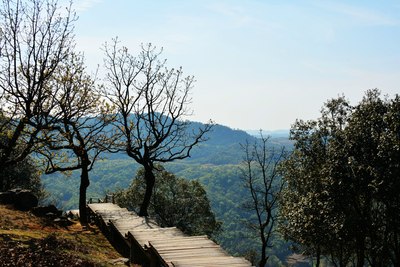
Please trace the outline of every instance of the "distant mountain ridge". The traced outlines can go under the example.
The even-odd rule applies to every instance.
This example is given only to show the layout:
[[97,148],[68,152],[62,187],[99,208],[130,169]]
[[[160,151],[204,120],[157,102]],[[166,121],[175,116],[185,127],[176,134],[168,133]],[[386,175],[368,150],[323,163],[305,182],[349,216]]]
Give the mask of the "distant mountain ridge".
[[[241,146],[247,142],[249,143],[253,143],[260,137],[259,133],[254,135],[250,134],[246,131],[238,129],[233,129],[227,126],[215,124],[210,132],[206,134],[207,141],[201,143],[196,147],[192,151],[191,157],[185,160],[186,161],[202,164],[212,164],[216,165],[227,164],[237,164],[243,159],[242,154],[243,151]],[[265,132],[265,137],[270,135],[270,146],[291,146],[291,143],[286,135],[286,130],[273,132],[275,134],[267,134],[270,132]],[[188,130],[191,131],[203,127],[204,124],[197,122],[191,122]]]
[[[212,127],[211,131],[205,134],[206,141],[199,144],[193,149],[190,157],[182,161],[190,163],[222,165],[223,164],[238,164],[242,159],[242,151],[241,144],[245,144],[246,142],[253,143],[260,137],[260,131],[246,131],[239,129],[234,129],[220,124],[216,124]],[[263,131],[264,137],[271,136],[270,145],[277,146],[289,146],[292,144],[288,139],[288,131],[284,130],[280,130],[278,131]],[[204,128],[205,124],[200,122],[190,121],[187,129],[188,135],[197,131],[201,128]],[[124,153],[123,152],[115,154],[104,153],[102,157],[107,159],[114,160],[120,159],[125,160],[130,158]]]
[[259,137],[258,136],[260,135],[260,131],[265,136],[270,136],[273,138],[278,138],[282,137],[289,138],[290,130],[286,129],[282,129],[278,130],[246,130],[247,133],[253,136]]

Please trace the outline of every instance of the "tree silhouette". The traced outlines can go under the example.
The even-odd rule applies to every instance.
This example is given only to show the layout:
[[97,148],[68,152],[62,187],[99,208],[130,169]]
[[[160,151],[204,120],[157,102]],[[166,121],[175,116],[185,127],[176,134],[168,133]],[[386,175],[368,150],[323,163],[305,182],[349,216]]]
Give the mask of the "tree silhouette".
[[276,233],[278,213],[278,200],[284,184],[278,173],[278,166],[285,154],[284,148],[277,150],[268,144],[270,137],[265,137],[261,134],[260,138],[252,144],[248,143],[243,144],[242,148],[244,152],[244,158],[241,164],[240,170],[244,185],[250,196],[248,200],[244,203],[244,208],[255,214],[256,220],[247,220],[246,225],[253,231],[254,231],[261,242],[259,266],[265,266],[268,260],[267,249],[272,247],[271,240]]
[[119,133],[123,136],[120,148],[126,151],[127,155],[143,166],[146,185],[146,192],[139,212],[139,216],[147,216],[152,193],[156,181],[154,173],[155,164],[169,162],[189,157],[193,147],[206,140],[205,135],[212,129],[212,124],[207,124],[204,128],[190,129],[190,123],[184,119],[192,113],[188,106],[191,102],[190,93],[194,80],[192,76],[183,77],[182,69],[168,69],[165,65],[166,61],[159,61],[160,52],[150,44],[143,47],[137,58],[130,54],[126,47],[119,47],[118,40],[114,39],[111,44],[105,44],[105,67],[107,71],[106,79],[108,83],[105,94],[111,103],[116,106],[118,116],[114,125]]
[[0,133],[6,133],[6,140],[0,143],[0,167],[15,164],[30,154],[37,143],[37,137],[41,130],[48,128],[52,121],[52,114],[56,104],[54,97],[57,93],[49,84],[54,73],[67,58],[74,47],[73,34],[73,22],[77,19],[69,7],[62,13],[56,1],[49,1],[33,0],[29,1],[15,0],[3,0],[0,9],[0,113],[3,119],[0,125]]
[[80,220],[82,224],[87,224],[86,199],[86,191],[90,183],[89,177],[89,173],[101,153],[110,150],[114,139],[119,137],[106,128],[114,118],[110,106],[105,104],[101,99],[100,93],[96,88],[94,80],[86,73],[83,64],[83,57],[78,55],[71,54],[69,61],[54,75],[54,80],[51,85],[57,88],[57,95],[53,98],[56,103],[56,107],[54,115],[56,119],[50,130],[44,130],[41,136],[41,147],[37,150],[46,158],[46,166],[45,173],[48,174],[56,172],[66,172],[76,170],[81,170],[81,175],[79,201]]

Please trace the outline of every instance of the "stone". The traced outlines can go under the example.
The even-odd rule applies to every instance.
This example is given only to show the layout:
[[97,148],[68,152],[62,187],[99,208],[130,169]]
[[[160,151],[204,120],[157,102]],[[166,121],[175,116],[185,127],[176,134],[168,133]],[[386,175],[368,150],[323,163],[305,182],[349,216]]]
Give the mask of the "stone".
[[127,258],[121,258],[123,257],[115,259],[109,261],[110,264],[113,265],[128,265],[129,263],[129,259]]
[[71,219],[78,219],[79,217],[79,210],[75,209],[74,210],[70,210],[66,212],[66,216]]
[[14,204],[15,208],[20,209],[18,210],[26,211],[38,206],[38,198],[29,190],[17,190],[15,196],[15,200]]
[[67,227],[73,225],[74,223],[73,221],[68,218],[64,217],[60,217],[55,219],[54,218],[53,222],[58,225],[63,227]]
[[40,217],[58,217],[62,215],[62,211],[57,209],[54,205],[49,205],[47,206],[41,206],[32,208],[32,213],[37,216]]
[[14,204],[15,198],[15,192],[7,191],[9,192],[0,192],[0,203],[3,204]]

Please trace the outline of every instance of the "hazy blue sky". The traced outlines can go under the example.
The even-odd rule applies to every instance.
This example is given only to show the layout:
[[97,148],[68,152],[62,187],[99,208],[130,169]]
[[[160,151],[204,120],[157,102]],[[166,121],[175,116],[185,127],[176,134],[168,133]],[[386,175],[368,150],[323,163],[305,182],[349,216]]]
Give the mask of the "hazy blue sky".
[[84,51],[90,68],[102,63],[101,45],[116,36],[134,53],[139,50],[140,44],[150,42],[164,49],[163,57],[167,58],[169,67],[182,67],[187,75],[194,75],[197,81],[193,90],[193,103],[194,115],[191,119],[203,122],[212,119],[217,123],[240,129],[289,129],[296,118],[307,119],[317,118],[321,107],[326,100],[344,94],[354,104],[360,101],[366,89],[379,88],[391,97],[400,92],[400,1],[311,1],[209,0],[75,0],[74,8],[78,11],[79,19],[76,24],[76,37],[79,50]]

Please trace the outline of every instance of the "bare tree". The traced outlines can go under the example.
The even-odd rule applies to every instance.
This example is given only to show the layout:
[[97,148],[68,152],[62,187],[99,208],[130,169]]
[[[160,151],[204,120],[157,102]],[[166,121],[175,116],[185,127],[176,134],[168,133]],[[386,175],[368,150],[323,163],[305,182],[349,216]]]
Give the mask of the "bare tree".
[[55,114],[57,119],[51,129],[43,131],[42,139],[42,145],[39,151],[45,157],[46,163],[45,173],[64,172],[76,170],[81,170],[81,175],[79,201],[80,220],[82,224],[87,224],[86,200],[86,191],[90,183],[89,177],[89,173],[101,153],[110,150],[114,139],[118,136],[111,132],[107,127],[113,119],[112,111],[109,106],[102,101],[99,92],[96,88],[94,80],[90,76],[86,74],[83,64],[83,60],[82,56],[72,55],[68,61],[54,76],[54,80],[52,86],[57,88],[57,95],[53,98],[57,105]]
[[244,157],[240,170],[244,185],[250,195],[249,200],[245,203],[244,208],[255,213],[255,220],[249,220],[246,225],[256,233],[261,242],[260,257],[258,266],[265,266],[269,258],[267,254],[267,249],[272,247],[271,241],[276,229],[278,200],[279,195],[283,188],[284,183],[280,178],[278,172],[278,164],[283,158],[285,154],[284,148],[277,150],[269,144],[269,137],[265,137],[261,134],[260,138],[251,145],[248,141],[242,146],[244,153]]
[[56,104],[53,97],[56,93],[49,83],[53,74],[59,66],[68,56],[74,47],[73,36],[73,22],[77,19],[69,7],[62,13],[56,1],[48,0],[31,0],[27,1],[17,0],[2,0],[0,10],[0,113],[2,117],[0,128],[0,132],[5,134],[5,138],[0,144],[0,166],[7,166],[21,161],[31,153],[41,130],[47,128],[51,122],[53,109]]
[[109,87],[106,93],[109,100],[117,107],[118,118],[114,125],[123,136],[121,145],[128,155],[144,167],[144,175],[146,183],[146,192],[139,212],[139,216],[149,216],[147,211],[155,182],[154,168],[156,163],[164,163],[189,157],[193,147],[206,140],[205,135],[212,127],[211,123],[200,129],[192,129],[190,123],[184,119],[192,113],[188,106],[191,102],[190,93],[194,80],[193,76],[184,77],[181,69],[168,69],[164,61],[158,60],[162,51],[157,51],[155,47],[150,44],[142,47],[140,54],[136,57],[129,53],[127,47],[120,47],[116,38],[112,43],[105,45],[105,67],[108,73],[106,77]]

